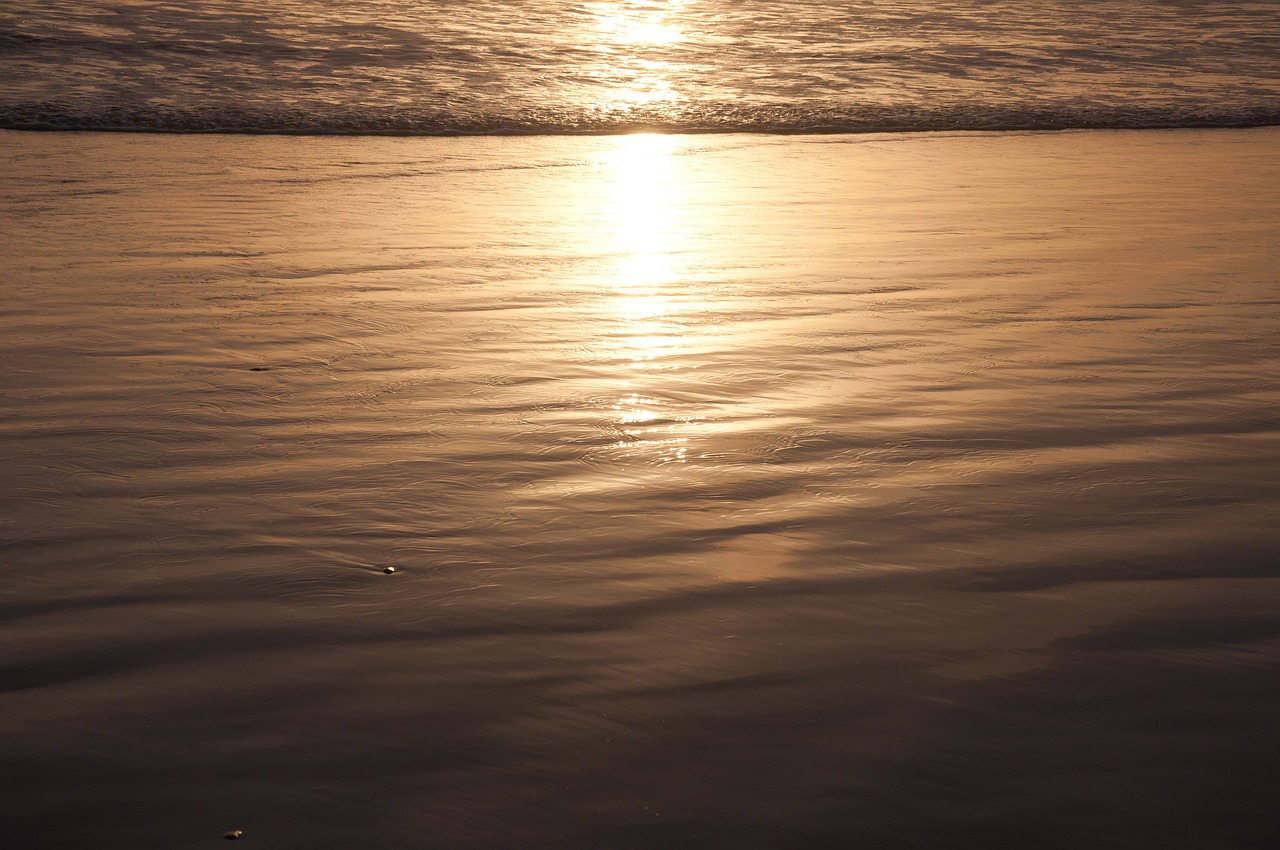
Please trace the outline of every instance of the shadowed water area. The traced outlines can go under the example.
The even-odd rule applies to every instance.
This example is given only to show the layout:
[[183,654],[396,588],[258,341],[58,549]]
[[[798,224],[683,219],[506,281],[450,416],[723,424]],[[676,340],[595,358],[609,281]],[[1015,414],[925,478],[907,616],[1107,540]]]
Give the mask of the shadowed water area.
[[200,848],[236,827],[256,846],[280,848],[1262,848],[1280,840],[1276,817],[1280,372],[1276,130],[834,137],[745,136],[494,139],[312,139],[0,133],[0,456],[0,743],[6,847]]

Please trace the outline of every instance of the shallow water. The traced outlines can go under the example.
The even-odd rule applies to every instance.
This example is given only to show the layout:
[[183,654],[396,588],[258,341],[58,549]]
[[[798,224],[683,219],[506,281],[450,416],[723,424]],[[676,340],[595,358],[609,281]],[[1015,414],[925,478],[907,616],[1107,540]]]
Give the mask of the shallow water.
[[7,769],[5,823],[20,847],[203,847],[231,828],[268,847],[1259,847],[1274,839],[1278,479],[1277,131],[788,137],[762,136],[384,140],[1,134],[0,243],[7,297],[0,311],[3,574],[0,743]]

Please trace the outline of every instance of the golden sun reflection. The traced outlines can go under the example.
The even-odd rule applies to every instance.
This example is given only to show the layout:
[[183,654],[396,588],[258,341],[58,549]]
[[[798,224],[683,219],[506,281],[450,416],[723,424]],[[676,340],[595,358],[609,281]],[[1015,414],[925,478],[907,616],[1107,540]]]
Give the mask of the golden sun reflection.
[[611,251],[616,261],[606,293],[610,324],[609,341],[622,374],[622,385],[627,388],[614,406],[616,428],[627,437],[626,444],[656,450],[657,461],[685,462],[688,424],[701,417],[681,411],[674,402],[663,400],[653,380],[659,372],[681,369],[688,344],[687,333],[703,303],[687,278],[687,258],[692,242],[682,218],[688,203],[678,171],[677,139],[671,136],[638,134],[618,138],[603,159],[611,177]]
[[684,0],[669,0],[663,3],[633,2],[596,3],[589,7],[595,30],[585,35],[608,59],[590,74],[603,84],[608,99],[601,106],[625,109],[678,100],[680,96],[672,86],[668,71],[671,66],[666,50],[684,41],[686,36],[679,23]]
[[677,26],[656,21],[646,21],[628,20],[620,16],[614,16],[600,20],[599,29],[618,43],[629,44],[662,45],[675,43],[683,40],[683,33]]
[[680,305],[672,286],[678,275],[677,260],[686,245],[676,222],[679,212],[678,184],[672,172],[675,137],[641,134],[619,137],[605,161],[613,175],[613,249],[618,263],[612,288],[614,296],[611,312],[626,323],[625,339],[632,352],[632,364],[641,366],[668,351],[679,342],[678,334],[672,334],[670,316]]
[[620,44],[637,45],[668,45],[684,40],[684,35],[680,27],[670,21],[670,17],[684,5],[684,0],[669,0],[664,4],[617,3],[597,4],[594,10],[597,17],[597,27],[605,37]]
[[673,274],[671,253],[678,248],[672,221],[676,211],[675,183],[672,172],[674,136],[639,134],[618,137],[616,148],[607,156],[607,164],[614,175],[615,197],[614,212],[617,249],[626,259],[620,278],[624,283],[635,285],[655,285],[668,282]]

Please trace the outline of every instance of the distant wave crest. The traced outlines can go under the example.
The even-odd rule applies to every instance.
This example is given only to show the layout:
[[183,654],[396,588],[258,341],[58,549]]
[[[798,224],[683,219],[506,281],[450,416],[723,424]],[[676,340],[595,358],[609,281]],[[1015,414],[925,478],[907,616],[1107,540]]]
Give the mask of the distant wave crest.
[[1118,129],[1244,127],[1280,125],[1280,108],[1271,106],[1231,107],[1194,106],[1118,109],[1113,107],[1059,106],[1020,109],[899,107],[861,110],[798,108],[750,108],[706,106],[682,111],[604,111],[590,114],[538,111],[516,114],[456,115],[438,111],[405,109],[354,109],[318,111],[223,107],[202,109],[155,106],[85,108],[51,102],[0,105],[0,128],[17,130],[310,135],[599,135],[643,131],[682,133],[746,133],[797,134],[943,131],[998,131],[1109,128]]

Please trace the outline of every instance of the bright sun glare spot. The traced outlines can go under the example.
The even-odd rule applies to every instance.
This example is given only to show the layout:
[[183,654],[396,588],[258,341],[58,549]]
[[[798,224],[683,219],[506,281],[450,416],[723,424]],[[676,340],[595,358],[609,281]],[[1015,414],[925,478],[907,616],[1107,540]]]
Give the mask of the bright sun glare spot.
[[602,104],[625,109],[678,100],[680,96],[667,73],[673,57],[662,50],[684,41],[686,36],[679,23],[683,0],[668,0],[662,3],[644,2],[620,2],[598,3],[591,7],[595,30],[586,37],[607,57],[592,75],[604,81]]
[[632,295],[623,295],[616,300],[617,314],[627,320],[637,322],[650,319],[657,316],[661,316],[671,311],[675,305],[671,299],[663,295],[650,291],[639,291]]
[[601,21],[600,29],[619,43],[654,45],[672,44],[683,40],[683,35],[679,28],[673,25],[649,21],[633,21],[614,18]]
[[620,44],[661,46],[676,43],[685,39],[681,27],[668,21],[669,14],[684,4],[678,0],[672,0],[665,4],[612,4],[600,7],[597,25],[602,34],[610,40]]
[[676,249],[672,221],[676,205],[676,189],[672,176],[672,150],[676,141],[670,136],[646,134],[621,136],[607,160],[616,181],[616,212],[618,247],[629,259],[621,277],[631,284],[661,283],[664,276],[670,273],[669,254]]
[[638,365],[653,360],[679,343],[679,338],[663,333],[670,330],[669,314],[679,306],[669,289],[678,279],[678,258],[682,250],[682,236],[675,220],[679,205],[678,186],[673,174],[672,153],[676,141],[670,136],[638,134],[619,138],[607,161],[614,178],[614,248],[619,263],[613,288],[615,293],[613,311],[626,325],[625,344],[633,364]]
[[[632,382],[658,390],[661,373],[684,366],[695,315],[707,307],[688,276],[687,259],[695,245],[685,215],[689,203],[687,179],[677,152],[682,142],[675,136],[636,134],[616,138],[600,160],[609,186],[610,251],[616,262],[604,295],[604,312],[609,318],[608,338],[617,365]],[[615,427],[628,438],[621,445],[642,448],[660,462],[685,462],[687,450],[685,433],[697,416],[677,412],[669,401],[634,391],[613,405]]]

